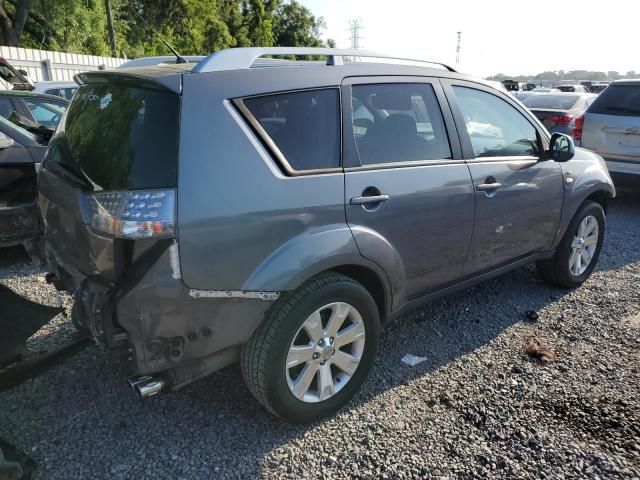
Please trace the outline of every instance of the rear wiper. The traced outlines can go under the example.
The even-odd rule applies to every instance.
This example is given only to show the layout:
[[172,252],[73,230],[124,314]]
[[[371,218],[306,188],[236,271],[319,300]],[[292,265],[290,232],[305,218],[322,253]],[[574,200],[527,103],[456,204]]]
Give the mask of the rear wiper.
[[638,109],[630,108],[626,107],[606,106],[605,109],[607,110],[626,113],[634,115],[640,115],[640,109]]

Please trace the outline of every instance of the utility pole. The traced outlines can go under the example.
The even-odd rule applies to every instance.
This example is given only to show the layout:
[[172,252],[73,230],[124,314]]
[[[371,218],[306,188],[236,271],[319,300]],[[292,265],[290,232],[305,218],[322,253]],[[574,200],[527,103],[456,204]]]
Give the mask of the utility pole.
[[457,39],[456,58],[456,64],[459,64],[460,59],[461,41],[461,36],[462,32],[458,30],[457,35]]
[[111,48],[111,52],[113,57],[117,57],[116,44],[116,36],[113,21],[112,11],[111,4],[111,0],[105,0],[105,7],[107,18],[109,37]]
[[362,38],[359,31],[363,28],[362,19],[354,19],[349,21],[349,26],[348,30],[350,34],[350,43],[352,49],[356,49],[360,48],[360,41]]

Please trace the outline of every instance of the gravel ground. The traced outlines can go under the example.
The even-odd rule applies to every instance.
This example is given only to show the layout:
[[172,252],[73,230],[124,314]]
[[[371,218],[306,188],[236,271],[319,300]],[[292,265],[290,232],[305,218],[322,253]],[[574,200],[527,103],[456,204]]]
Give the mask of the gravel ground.
[[[125,384],[126,372],[91,347],[25,384],[0,395],[0,435],[32,456],[38,464],[37,479],[110,478],[196,479],[269,477],[276,478],[640,478],[640,195],[623,194],[610,207],[607,237],[598,271],[576,292],[548,288],[536,276],[533,267],[522,268],[493,281],[432,304],[389,326],[384,332],[376,367],[363,389],[347,408],[331,419],[309,426],[290,426],[268,415],[247,392],[237,367],[230,367],[176,393],[138,402]],[[33,299],[53,305],[56,295],[16,249],[0,251],[0,280]],[[30,341],[30,348],[41,350],[61,342],[73,329],[61,316]],[[532,335],[558,355],[556,363],[542,364],[524,354],[524,345]],[[427,359],[413,368],[399,361],[407,352]],[[523,314],[528,310],[538,311],[539,319],[530,321]]]

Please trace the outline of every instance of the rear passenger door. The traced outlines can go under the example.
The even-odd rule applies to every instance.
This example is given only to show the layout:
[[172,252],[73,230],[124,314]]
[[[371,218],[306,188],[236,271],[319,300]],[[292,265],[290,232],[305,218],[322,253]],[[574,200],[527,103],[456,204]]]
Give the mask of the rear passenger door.
[[473,225],[473,190],[468,167],[461,158],[461,152],[451,115],[438,81],[422,78],[358,77],[343,81],[343,148],[345,175],[345,199],[347,220],[362,255],[380,264],[389,264],[388,255],[395,255],[396,269],[388,274],[397,277],[393,283],[405,286],[406,292],[394,292],[394,297],[404,297],[409,300],[458,280],[468,251]]
[[475,191],[476,208],[474,232],[468,259],[464,271],[465,275],[477,274],[525,257],[533,253],[550,249],[558,227],[564,196],[564,186],[562,170],[559,164],[550,160],[540,162],[540,155],[548,146],[547,136],[532,120],[519,105],[503,97],[493,89],[475,83],[453,80],[443,81],[461,139],[463,151],[472,175]]

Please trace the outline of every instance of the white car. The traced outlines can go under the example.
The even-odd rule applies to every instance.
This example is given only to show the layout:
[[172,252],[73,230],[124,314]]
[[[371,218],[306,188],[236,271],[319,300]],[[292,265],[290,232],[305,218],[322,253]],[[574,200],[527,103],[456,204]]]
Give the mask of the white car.
[[597,98],[586,111],[584,115],[576,119],[574,129],[574,139],[580,142],[581,146],[597,153],[605,158],[609,171],[613,173],[640,175],[640,80],[620,80],[611,83]]
[[78,88],[78,85],[72,81],[42,81],[35,84],[34,92],[44,93],[61,97],[70,100],[75,92]]

